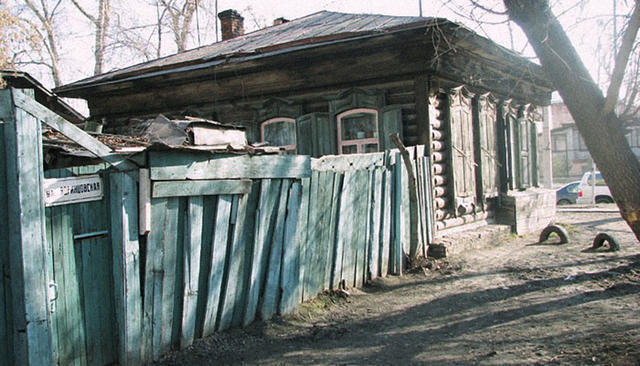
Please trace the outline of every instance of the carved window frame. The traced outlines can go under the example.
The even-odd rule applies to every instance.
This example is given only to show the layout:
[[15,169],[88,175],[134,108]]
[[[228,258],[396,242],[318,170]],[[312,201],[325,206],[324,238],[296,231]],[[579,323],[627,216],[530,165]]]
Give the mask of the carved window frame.
[[[378,135],[379,127],[379,114],[378,110],[370,108],[355,108],[340,113],[336,115],[338,147],[338,154],[342,155],[351,153],[343,153],[343,146],[356,146],[356,153],[364,153],[364,145],[376,144],[378,152],[380,148],[380,140]],[[376,132],[376,137],[368,137],[352,139],[343,139],[342,132],[342,120],[354,114],[368,114],[373,116],[374,129],[372,130]]]
[[263,142],[265,142],[265,129],[268,125],[283,122],[291,123],[293,129],[294,143],[287,145],[277,145],[277,147],[283,148],[288,152],[295,153],[297,146],[297,138],[296,119],[288,117],[275,117],[264,121],[260,124],[261,140]]

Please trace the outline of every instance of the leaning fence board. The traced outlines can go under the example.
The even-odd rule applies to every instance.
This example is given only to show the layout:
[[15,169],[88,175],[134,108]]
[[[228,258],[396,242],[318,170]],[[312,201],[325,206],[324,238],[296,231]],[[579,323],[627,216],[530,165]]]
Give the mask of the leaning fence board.
[[331,180],[333,184],[326,199],[330,202],[329,209],[330,207],[330,216],[329,223],[327,226],[328,233],[326,237],[326,242],[327,260],[325,266],[325,270],[324,289],[332,289],[332,279],[335,260],[336,260],[335,255],[336,230],[338,221],[339,207],[339,195],[342,188],[342,175],[339,173],[331,173]]
[[287,202],[289,190],[291,182],[288,180],[283,180],[280,191],[277,216],[271,241],[270,250],[266,275],[264,292],[262,298],[260,315],[263,320],[270,319],[276,312],[278,308],[278,301],[280,297],[281,279],[281,269],[285,224],[285,220],[287,212]]
[[194,338],[202,338],[205,320],[207,303],[209,290],[208,286],[209,278],[211,271],[211,264],[213,241],[218,196],[203,196],[203,210],[202,243],[200,254],[200,269],[198,277],[198,292],[196,310],[195,333]]
[[228,328],[233,324],[234,318],[234,313],[243,313],[245,300],[242,295],[244,285],[243,276],[243,265],[245,252],[244,233],[244,227],[247,210],[248,195],[236,196],[233,203],[236,207],[236,214],[231,214],[231,220],[234,225],[233,236],[229,253],[229,257],[227,275],[228,275],[218,329],[223,330]]
[[377,278],[380,274],[380,252],[382,227],[382,208],[383,180],[384,170],[379,168],[374,170],[374,176],[372,182],[372,191],[371,214],[370,218],[371,222],[370,228],[369,271],[369,275],[371,279]]
[[273,226],[275,222],[275,217],[274,212],[277,208],[278,198],[282,181],[276,180],[264,179],[261,183],[261,188],[258,206],[256,213],[256,234],[254,239],[253,254],[253,260],[248,281],[248,286],[246,308],[243,321],[243,324],[247,325],[255,319],[267,265],[268,261],[269,248],[269,244],[273,231]]
[[142,315],[140,285],[139,255],[137,206],[136,202],[137,196],[136,180],[131,173],[118,173],[110,174],[111,233],[113,250],[114,282],[116,305],[116,312],[120,345],[119,364],[128,365],[139,364],[141,360],[141,343]]
[[173,308],[170,344],[174,348],[179,347],[181,340],[183,303],[184,279],[184,248],[185,238],[184,233],[187,227],[188,221],[188,201],[186,197],[178,197],[178,226],[177,239],[175,243],[175,247],[171,248],[175,253],[175,268],[172,268],[175,274],[174,281],[173,296]]
[[344,199],[343,203],[348,209],[344,218],[343,244],[342,248],[343,252],[342,269],[342,279],[346,287],[353,287],[355,280],[355,265],[356,255],[355,244],[357,233],[357,229],[354,224],[354,220],[357,214],[356,208],[357,196],[357,173],[353,172],[349,174],[345,174],[345,182]]
[[166,227],[167,199],[156,199],[151,201],[150,214],[150,219],[157,227],[150,232],[147,238],[147,243],[145,263],[145,276],[143,320],[143,355],[146,362],[156,359],[160,356],[160,347],[162,332],[162,283],[164,271],[163,264],[164,249],[162,244],[164,233],[163,229]]
[[48,278],[46,268],[44,209],[42,190],[33,188],[40,186],[42,182],[41,135],[40,122],[24,113],[15,114],[11,96],[20,93],[15,90],[10,90],[0,90],[0,97],[2,105],[0,118],[5,122],[5,145],[7,177],[7,207],[10,214],[7,221],[12,303],[13,324],[10,337],[14,345],[13,350],[16,360],[28,365],[53,364],[51,322],[47,298]]
[[279,307],[279,314],[290,314],[298,303],[297,290],[299,276],[300,260],[300,251],[299,242],[297,238],[298,233],[296,232],[299,219],[299,211],[301,204],[301,185],[299,181],[294,181],[291,185],[288,195],[287,212],[284,234],[281,275],[282,281],[282,294]]
[[230,195],[222,195],[218,197],[218,201],[215,219],[215,227],[213,233],[212,251],[210,269],[208,280],[208,288],[206,304],[206,309],[203,330],[203,336],[208,336],[214,333],[216,326],[216,318],[218,314],[220,301],[223,276],[227,251],[227,242],[228,242],[231,208],[233,197]]
[[202,245],[203,219],[203,196],[193,196],[188,198],[187,224],[184,232],[185,234],[183,248],[184,278],[183,309],[182,315],[181,348],[185,347],[192,344],[195,336],[197,301],[199,290],[200,256]]
[[296,230],[295,241],[299,251],[299,261],[300,265],[297,282],[293,296],[295,300],[299,303],[303,301],[303,294],[305,273],[308,269],[308,265],[306,252],[308,247],[307,242],[308,231],[307,231],[309,215],[310,197],[310,178],[303,178],[301,181],[301,197],[298,223]]
[[[161,341],[159,346],[154,348],[154,353],[156,348],[161,355],[167,352],[171,349],[171,341],[174,318],[174,307],[176,272],[177,262],[177,244],[179,240],[180,220],[180,198],[169,198],[166,204],[166,213],[164,225],[163,224],[164,231],[159,239],[162,240],[162,246],[164,253],[162,264],[163,278],[161,297],[161,309],[154,309],[154,312],[159,311],[162,318],[161,328],[156,330],[161,334]],[[157,326],[159,325],[157,323],[154,328],[154,333]],[[157,208],[153,206],[152,211]]]
[[153,182],[152,198],[189,196],[213,195],[232,194],[239,194],[250,193],[252,181],[244,179],[245,180],[209,180],[187,181],[159,181]]
[[392,185],[393,181],[391,170],[385,170],[383,177],[383,187],[384,191],[382,199],[382,217],[380,254],[380,272],[381,276],[386,277],[389,271],[389,268],[391,256],[392,224],[392,197],[393,189]]
[[242,230],[240,242],[243,244],[240,250],[243,254],[241,266],[241,280],[238,284],[239,294],[239,301],[240,305],[234,309],[233,326],[242,325],[243,323],[247,308],[246,304],[248,295],[249,281],[251,274],[253,262],[252,251],[253,253],[253,245],[255,238],[255,231],[256,213],[259,202],[259,183],[252,186],[251,192],[246,197],[246,207],[244,217],[240,226]]
[[353,173],[349,172],[345,172],[343,176],[343,184],[340,196],[339,214],[334,255],[334,270],[332,284],[333,289],[339,288],[343,283],[345,272],[346,253],[349,248],[348,238],[350,238],[353,229],[350,221],[353,216],[353,201],[351,200],[350,191],[352,188],[352,179]]
[[213,155],[209,153],[177,152],[150,152],[151,180],[188,180],[211,179],[249,179],[272,178],[296,178],[309,177],[311,173],[310,157],[301,155],[260,155],[256,156],[246,155]]
[[329,248],[331,243],[329,230],[331,217],[331,200],[333,184],[333,179],[334,173],[328,171],[320,172],[319,179],[317,208],[319,212],[318,219],[318,228],[317,257],[317,267],[314,293],[319,293],[325,289],[325,285],[327,265],[330,259],[329,254]]
[[394,177],[393,218],[393,237],[392,246],[393,244],[392,255],[393,259],[391,262],[393,265],[393,274],[402,275],[402,266],[403,240],[404,230],[403,226],[404,222],[403,218],[402,201],[402,189],[403,185],[402,180],[403,176],[402,171],[402,161],[400,157],[400,153],[396,153],[396,163],[394,166]]
[[308,233],[307,242],[307,247],[305,252],[307,267],[305,271],[304,278],[303,298],[306,300],[313,298],[317,287],[316,279],[319,265],[317,261],[318,249],[318,243],[320,235],[318,198],[319,172],[314,171],[311,177],[310,196]]
[[[3,275],[0,280],[0,355],[8,364],[13,364],[12,355],[9,335],[11,332],[9,327],[10,325],[8,321],[11,319],[9,301],[11,297],[9,293],[7,277]],[[0,219],[3,223],[8,221],[7,201],[6,171],[5,138],[4,131],[6,123],[0,119]],[[8,268],[9,263],[8,258],[8,230],[0,230],[0,269]],[[2,99],[5,99],[0,94],[0,109],[8,108],[10,106],[5,106]]]

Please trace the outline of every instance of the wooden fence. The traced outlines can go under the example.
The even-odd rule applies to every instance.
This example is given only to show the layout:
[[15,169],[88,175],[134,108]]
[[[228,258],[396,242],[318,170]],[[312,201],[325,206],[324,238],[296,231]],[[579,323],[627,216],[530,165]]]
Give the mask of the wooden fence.
[[[42,237],[30,243],[18,241],[12,245],[36,246],[43,261],[42,266],[22,270],[45,272],[23,283],[26,289],[36,286],[41,291],[28,294],[43,318],[36,333],[27,328],[25,351],[15,337],[22,332],[11,309],[21,309],[10,300],[21,282],[6,273],[17,268],[3,244],[0,258],[3,271],[0,329],[0,356],[19,364],[29,354],[28,364],[54,363],[69,365],[100,364],[137,364],[155,359],[172,349],[188,346],[197,338],[235,326],[294,312],[300,304],[328,289],[357,287],[376,277],[403,273],[409,242],[409,212],[408,175],[397,151],[363,155],[335,156],[311,159],[307,156],[221,156],[201,152],[148,152],[147,168],[117,170],[103,166],[82,167],[44,172],[47,178],[100,174],[105,192],[103,200],[44,208],[41,197],[31,204],[43,209],[34,211],[30,221],[43,223]],[[411,148],[413,169],[417,174],[419,240],[428,245],[432,237],[431,166],[422,146]],[[5,166],[0,166],[0,186],[9,180]],[[0,201],[0,217],[12,217],[6,207]],[[54,297],[47,289],[52,282],[57,289]],[[36,190],[13,183],[27,193]],[[37,136],[39,128],[30,135]]]

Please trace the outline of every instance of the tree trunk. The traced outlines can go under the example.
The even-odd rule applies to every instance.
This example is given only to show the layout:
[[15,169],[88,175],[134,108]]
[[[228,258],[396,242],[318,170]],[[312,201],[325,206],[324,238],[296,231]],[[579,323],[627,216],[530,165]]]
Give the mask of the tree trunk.
[[640,163],[629,146],[622,123],[614,112],[604,114],[605,98],[597,85],[592,79],[566,34],[550,9],[548,0],[503,0],[510,17],[523,29],[536,53],[546,74],[560,93],[578,128],[590,153],[607,183],[624,219],[640,242]]

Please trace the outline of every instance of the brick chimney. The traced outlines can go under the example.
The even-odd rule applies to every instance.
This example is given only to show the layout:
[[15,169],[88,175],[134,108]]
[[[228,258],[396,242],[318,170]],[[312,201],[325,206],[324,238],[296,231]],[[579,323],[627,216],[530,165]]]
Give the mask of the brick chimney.
[[244,34],[244,28],[243,21],[244,19],[236,10],[231,9],[220,12],[218,15],[221,23],[221,32],[223,41],[234,38],[240,36]]
[[273,20],[273,26],[275,26],[283,24],[289,22],[289,20],[284,18],[285,17],[280,17]]

